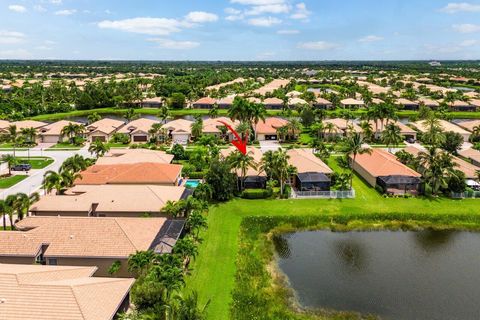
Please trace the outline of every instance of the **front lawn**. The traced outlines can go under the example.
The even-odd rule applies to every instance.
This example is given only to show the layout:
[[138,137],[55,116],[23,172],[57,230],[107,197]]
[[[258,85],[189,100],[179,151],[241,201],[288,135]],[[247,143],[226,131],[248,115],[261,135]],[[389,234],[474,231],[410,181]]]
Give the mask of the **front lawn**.
[[84,146],[82,145],[77,145],[66,142],[60,142],[46,149],[46,151],[57,150],[79,150]]
[[9,188],[23,180],[27,178],[29,176],[27,175],[11,175],[13,176],[5,177],[0,177],[0,189],[5,189]]
[[48,166],[54,162],[55,161],[51,158],[47,157],[30,157],[29,159],[27,158],[18,158],[19,162],[22,163],[27,163],[31,165],[33,170],[34,169],[42,169]]
[[[4,144],[0,144],[0,149],[7,149],[2,151],[10,151],[14,149],[14,143],[2,143]],[[18,147],[18,145],[15,149],[17,151],[25,151],[29,148],[23,147]]]
[[128,144],[116,143],[106,143],[105,145],[110,148],[129,148],[129,145]]
[[[292,216],[301,217],[330,216],[334,215],[340,217],[345,216],[367,214],[388,218],[392,216],[415,217],[433,215],[480,215],[480,201],[472,199],[461,200],[414,198],[385,198],[355,175],[353,185],[356,191],[356,199],[328,200],[250,200],[236,199],[229,202],[211,206],[208,218],[208,230],[203,233],[204,240],[200,247],[198,256],[192,267],[192,273],[187,282],[187,288],[198,291],[201,304],[211,300],[208,310],[209,319],[230,319],[231,294],[235,286],[236,262],[240,239],[239,238],[240,226],[244,218],[252,216]],[[335,164],[331,162],[331,166],[338,170]]]

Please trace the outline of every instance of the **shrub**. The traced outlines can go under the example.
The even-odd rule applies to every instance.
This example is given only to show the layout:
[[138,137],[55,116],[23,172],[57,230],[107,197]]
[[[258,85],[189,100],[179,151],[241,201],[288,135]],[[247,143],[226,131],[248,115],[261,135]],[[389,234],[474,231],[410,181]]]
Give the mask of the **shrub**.
[[243,191],[241,197],[245,199],[262,199],[269,198],[272,194],[272,192],[268,190],[264,189],[247,189]]
[[115,143],[127,144],[130,142],[130,138],[129,135],[122,133],[115,133],[110,140],[110,142]]
[[203,179],[205,177],[206,173],[206,171],[200,171],[198,172],[190,172],[188,176],[189,178],[194,179]]

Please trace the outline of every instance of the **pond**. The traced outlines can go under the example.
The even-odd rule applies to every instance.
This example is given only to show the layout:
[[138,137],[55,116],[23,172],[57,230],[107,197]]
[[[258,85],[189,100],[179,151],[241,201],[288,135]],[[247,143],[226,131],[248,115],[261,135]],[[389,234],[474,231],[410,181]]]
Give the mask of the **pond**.
[[276,237],[274,242],[278,257],[279,268],[286,275],[300,305],[305,308],[355,312],[375,315],[382,319],[425,319],[445,320],[460,319],[480,319],[480,233],[453,231],[441,231],[425,230],[417,232],[388,231],[354,232],[339,233],[328,231],[296,232]]

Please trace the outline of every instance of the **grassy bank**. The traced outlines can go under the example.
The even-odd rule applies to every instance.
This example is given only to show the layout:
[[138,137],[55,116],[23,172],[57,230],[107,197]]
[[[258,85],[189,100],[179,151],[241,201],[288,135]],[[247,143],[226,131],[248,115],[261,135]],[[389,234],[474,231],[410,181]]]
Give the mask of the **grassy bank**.
[[19,162],[22,163],[27,163],[31,165],[33,170],[34,169],[42,169],[53,163],[55,161],[51,158],[47,157],[35,157],[25,158],[21,157],[23,158],[19,158]]
[[[230,319],[230,308],[232,301],[232,293],[235,287],[236,262],[238,258],[239,246],[245,244],[243,239],[239,236],[241,223],[247,217],[260,217],[264,216],[275,217],[297,217],[317,219],[334,216],[338,219],[346,218],[354,214],[361,219],[365,215],[375,215],[379,220],[402,216],[404,220],[437,217],[439,218],[457,216],[459,220],[471,216],[477,219],[480,215],[478,208],[480,204],[478,200],[471,199],[465,200],[436,199],[414,198],[409,199],[399,198],[385,198],[361,180],[358,176],[354,176],[353,185],[358,196],[354,199],[332,200],[246,200],[238,199],[225,203],[212,206],[208,217],[209,229],[203,234],[204,240],[199,249],[199,255],[193,266],[192,274],[187,281],[187,287],[198,291],[200,300],[204,303],[210,299],[209,312],[209,319]],[[332,167],[336,167],[335,161],[330,161]]]
[[[45,114],[32,117],[29,119],[40,121],[57,121],[63,119],[75,117],[86,117],[91,114],[96,113],[100,115],[111,115],[122,116],[128,109],[108,108],[99,108],[101,109],[83,110],[79,110],[63,113]],[[210,110],[206,109],[183,109],[179,110],[170,110],[170,115],[174,117],[183,116],[208,115]],[[480,112],[450,112],[449,114],[454,118],[461,119],[480,119]],[[159,113],[159,109],[155,108],[142,108],[138,109],[135,109],[135,113],[139,115],[156,115]],[[400,117],[408,117],[417,115],[419,113],[415,111],[398,111],[397,114]],[[272,116],[278,115],[282,112],[278,110],[267,110],[268,114]],[[354,112],[355,116],[360,117],[367,112],[364,110],[356,110]],[[228,110],[223,109],[219,109],[217,113],[221,116],[227,114]],[[330,110],[326,112],[330,116],[336,116],[337,111],[333,110]],[[293,112],[294,116],[298,115],[297,112]]]

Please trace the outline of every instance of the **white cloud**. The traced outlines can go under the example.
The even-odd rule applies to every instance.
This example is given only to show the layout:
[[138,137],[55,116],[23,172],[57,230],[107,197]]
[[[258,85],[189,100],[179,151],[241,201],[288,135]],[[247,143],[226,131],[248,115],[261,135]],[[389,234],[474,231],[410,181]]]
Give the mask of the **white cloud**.
[[287,29],[285,30],[281,30],[277,31],[277,34],[284,35],[293,35],[298,34],[301,32],[298,30],[291,29]]
[[114,21],[106,20],[99,22],[98,25],[100,28],[107,29],[113,29],[127,32],[144,34],[153,35],[163,35],[161,36],[169,35],[176,32],[180,32],[182,28],[188,26],[178,20],[174,19],[160,18],[138,17],[139,18],[134,18]]
[[49,0],[50,3],[58,5],[62,4],[62,0]]
[[459,3],[449,3],[444,7],[439,10],[446,13],[452,14],[460,12],[480,12],[480,5],[463,2]]
[[299,3],[295,5],[295,11],[291,16],[292,19],[303,20],[307,20],[311,13],[307,8],[305,3]]
[[42,12],[46,12],[47,10],[47,9],[40,5],[35,5],[34,8],[35,11]]
[[232,0],[230,2],[232,3],[236,3],[246,5],[252,5],[256,6],[263,5],[268,5],[285,3],[287,1],[283,0]]
[[12,31],[0,30],[0,44],[17,44],[22,42],[25,40],[25,36],[23,33],[19,32]]
[[225,18],[225,20],[230,21],[235,21],[244,19],[244,14],[243,16],[242,11],[234,8],[227,8],[224,10],[227,15]]
[[229,8],[231,7],[224,9],[225,13],[226,13],[230,15],[238,15],[242,13],[242,11],[234,8]]
[[457,25],[453,25],[453,29],[458,32],[463,33],[471,33],[480,32],[480,25],[470,24],[455,24]]
[[32,54],[28,51],[24,49],[15,49],[11,50],[0,50],[0,59],[28,59],[32,58]]
[[334,49],[338,47],[338,45],[337,44],[324,41],[318,41],[314,42],[306,42],[298,44],[297,48],[312,50],[317,50],[321,51]]
[[460,46],[465,47],[469,47],[474,46],[480,44],[480,41],[478,40],[470,39],[472,40],[465,40],[460,43]]
[[26,8],[24,6],[20,5],[9,5],[8,8],[10,10],[18,13],[22,13],[26,12]]
[[185,20],[194,23],[199,23],[214,22],[218,20],[218,16],[216,14],[200,11],[193,11],[195,12],[190,12],[185,18]]
[[250,9],[245,12],[245,14],[250,15],[259,15],[267,13],[276,14],[287,13],[290,11],[290,7],[286,4],[278,3],[277,4],[273,4],[254,6]]
[[261,17],[259,18],[253,18],[248,20],[248,24],[253,25],[251,26],[266,27],[270,27],[274,25],[280,24],[283,21],[279,19],[274,17]]
[[54,14],[56,15],[63,16],[67,16],[75,14],[78,11],[75,9],[67,9],[63,10],[60,10],[55,12]]
[[156,38],[148,39],[148,40],[156,43],[160,46],[159,47],[167,49],[184,50],[192,49],[197,47],[201,44],[200,43],[192,41],[177,41],[169,39]]
[[365,43],[375,42],[383,40],[384,38],[379,36],[373,35],[369,35],[364,37],[363,37],[359,39],[358,38],[358,42]]

